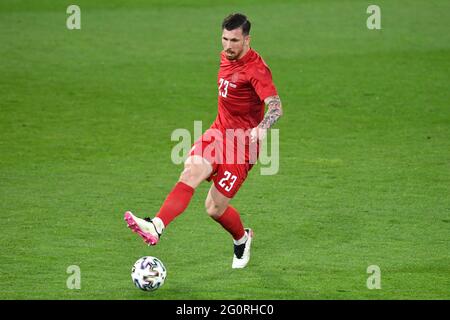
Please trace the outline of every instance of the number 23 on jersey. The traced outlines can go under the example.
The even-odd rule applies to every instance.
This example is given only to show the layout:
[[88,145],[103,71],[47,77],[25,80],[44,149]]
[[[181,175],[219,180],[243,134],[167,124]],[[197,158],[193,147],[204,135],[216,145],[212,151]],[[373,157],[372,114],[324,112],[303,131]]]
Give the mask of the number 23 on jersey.
[[237,177],[228,171],[225,171],[224,173],[224,177],[220,180],[218,184],[228,192],[232,189],[237,179]]
[[225,98],[226,97],[227,97],[229,82],[228,80],[224,80],[223,78],[220,78],[219,83],[220,81],[219,90],[219,95]]

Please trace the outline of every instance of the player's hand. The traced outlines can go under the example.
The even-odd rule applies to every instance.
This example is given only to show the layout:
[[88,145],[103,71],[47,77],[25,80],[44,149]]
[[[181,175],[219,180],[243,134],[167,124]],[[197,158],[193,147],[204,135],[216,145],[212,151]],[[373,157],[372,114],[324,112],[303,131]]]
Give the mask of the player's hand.
[[250,142],[253,143],[254,143],[259,140],[260,141],[262,141],[265,137],[267,133],[267,129],[259,128],[260,127],[256,127],[252,129],[250,135]]

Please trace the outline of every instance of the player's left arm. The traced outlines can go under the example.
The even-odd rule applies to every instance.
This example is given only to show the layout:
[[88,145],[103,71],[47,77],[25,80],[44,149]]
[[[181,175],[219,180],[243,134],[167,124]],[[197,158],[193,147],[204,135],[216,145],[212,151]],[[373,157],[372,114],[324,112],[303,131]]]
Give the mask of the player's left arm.
[[265,115],[264,118],[258,126],[260,128],[264,129],[268,129],[272,127],[278,119],[282,116],[283,112],[280,98],[277,94],[276,96],[272,96],[268,97],[264,100],[265,103],[268,108],[268,110]]
[[282,104],[279,95],[267,97],[264,101],[268,109],[263,119],[257,127],[252,129],[251,137],[251,141],[254,142],[258,139],[258,140],[262,140],[265,138],[267,130],[271,128],[283,114]]

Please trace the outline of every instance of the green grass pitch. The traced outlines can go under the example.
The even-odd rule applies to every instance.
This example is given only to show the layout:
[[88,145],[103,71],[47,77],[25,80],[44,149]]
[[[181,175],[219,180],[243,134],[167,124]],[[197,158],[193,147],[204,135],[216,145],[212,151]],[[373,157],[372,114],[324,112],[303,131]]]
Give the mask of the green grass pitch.
[[[368,1],[117,1],[0,1],[0,299],[450,299],[450,35],[449,31],[450,7],[449,1],[376,1],[381,9],[381,30],[369,30],[366,26]],[[280,130],[280,172],[274,176],[260,176],[261,163],[256,166],[232,203],[241,213],[243,222],[255,230],[252,258],[246,270],[231,270],[232,246],[230,236],[208,217],[203,207],[209,183],[199,187],[187,211],[170,225],[158,246],[149,248],[127,229],[122,215],[126,209],[141,215],[155,213],[183,169],[170,161],[172,131],[177,128],[193,129],[194,120],[203,121],[204,129],[215,119],[217,108],[216,80],[222,20],[230,12],[243,11],[252,21],[252,45],[270,66],[286,112],[276,127]],[[139,291],[131,283],[130,270],[133,263],[144,254],[159,257],[169,270],[165,286],[152,294]],[[81,7],[81,30],[66,29],[67,8],[73,2]],[[66,285],[69,265],[81,267],[81,290],[69,290]],[[381,289],[369,290],[366,285],[369,265],[379,265],[381,272]]]

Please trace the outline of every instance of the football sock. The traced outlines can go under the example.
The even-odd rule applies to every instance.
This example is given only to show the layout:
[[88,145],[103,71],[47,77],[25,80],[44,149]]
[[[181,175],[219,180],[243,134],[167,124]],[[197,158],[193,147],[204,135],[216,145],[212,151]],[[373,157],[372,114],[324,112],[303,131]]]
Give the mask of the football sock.
[[245,232],[243,237],[241,239],[237,240],[233,240],[233,241],[235,245],[239,245],[243,244],[247,241],[248,237],[247,233]]
[[157,232],[161,235],[165,227],[164,222],[158,217],[156,217],[152,219],[152,221],[155,227]]
[[227,230],[232,236],[234,240],[241,240],[246,234],[238,212],[231,206],[228,206],[224,212],[216,221],[221,224],[223,228]]
[[156,216],[157,218],[161,219],[161,220],[165,227],[167,227],[169,223],[184,211],[187,207],[194,193],[194,188],[182,182],[178,182],[169,194],[165,200]]

